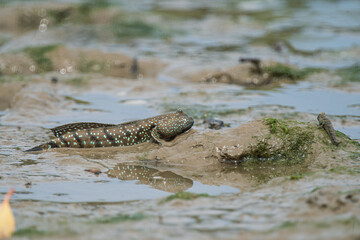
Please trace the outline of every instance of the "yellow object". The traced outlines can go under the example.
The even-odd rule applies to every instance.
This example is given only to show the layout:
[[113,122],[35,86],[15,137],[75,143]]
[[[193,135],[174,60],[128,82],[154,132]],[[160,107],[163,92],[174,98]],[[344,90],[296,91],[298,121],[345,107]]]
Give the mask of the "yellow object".
[[11,189],[6,195],[3,201],[0,205],[0,239],[2,239],[7,238],[11,236],[15,230],[15,220],[9,203],[11,195],[14,193],[14,189]]

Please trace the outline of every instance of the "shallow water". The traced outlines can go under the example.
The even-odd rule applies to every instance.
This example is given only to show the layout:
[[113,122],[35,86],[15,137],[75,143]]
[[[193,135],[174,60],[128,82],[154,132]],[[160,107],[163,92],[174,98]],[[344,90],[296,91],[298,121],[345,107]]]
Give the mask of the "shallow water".
[[[317,114],[325,112],[333,122],[334,128],[354,139],[360,139],[360,90],[358,81],[352,82],[339,76],[337,69],[360,63],[360,5],[358,1],[290,1],[282,0],[260,1],[157,1],[153,0],[127,1],[111,1],[110,10],[121,9],[122,13],[115,26],[104,20],[113,13],[102,6],[93,11],[100,15],[90,20],[71,9],[75,17],[70,16],[60,23],[50,23],[45,30],[39,30],[37,18],[31,21],[31,13],[52,21],[50,9],[44,12],[43,1],[26,1],[26,6],[40,6],[38,10],[24,10],[24,0],[0,5],[0,9],[19,7],[30,23],[17,26],[19,19],[7,17],[15,23],[9,28],[0,29],[0,54],[16,54],[26,47],[60,43],[75,50],[82,49],[89,52],[96,49],[106,53],[124,54],[131,58],[136,57],[143,66],[150,68],[156,73],[130,79],[109,75],[107,71],[66,71],[57,70],[35,74],[16,74],[14,80],[24,84],[13,98],[9,99],[9,108],[0,110],[0,199],[13,186],[16,190],[12,203],[19,230],[35,229],[32,237],[86,239],[117,238],[120,230],[123,238],[191,239],[256,238],[283,239],[287,236],[314,239],[341,239],[344,235],[350,239],[359,234],[358,193],[360,186],[358,175],[359,155],[353,151],[351,158],[340,161],[343,151],[329,160],[318,163],[316,171],[302,166],[288,166],[284,168],[273,166],[248,167],[225,165],[201,159],[184,159],[176,161],[154,157],[148,160],[148,153],[159,147],[151,143],[124,149],[120,148],[50,151],[34,154],[24,154],[24,150],[52,139],[49,128],[72,122],[92,122],[119,123],[153,116],[181,108],[195,119],[194,131],[188,135],[208,133],[222,134],[206,128],[202,120],[208,116],[223,120],[227,130],[256,119],[275,118],[317,123]],[[205,70],[225,70],[239,64],[239,57],[258,57],[263,61],[272,60],[302,68],[307,67],[323,68],[321,72],[291,83],[281,83],[270,88],[249,89],[242,86],[222,83],[205,84],[191,74]],[[166,197],[182,190],[198,194],[205,193],[212,196],[189,201],[179,200],[161,203]],[[127,28],[126,21],[137,31],[129,31],[130,37],[116,35],[116,28]],[[58,61],[66,63],[70,70],[73,63],[69,55]],[[6,66],[0,61],[1,72],[17,66],[16,62]],[[84,1],[53,1],[73,5]],[[68,84],[69,79],[80,79],[80,84]],[[163,62],[165,67],[157,68],[150,64]],[[101,171],[100,175],[85,171],[90,169]],[[55,76],[59,83],[50,83]],[[167,145],[158,152],[170,149]],[[209,165],[195,165],[202,161]]]
[[[143,183],[138,183],[138,181],[122,180],[124,181],[112,180],[107,178],[104,178],[94,181],[85,180],[81,181],[70,181],[37,183],[29,188],[19,185],[13,185],[17,192],[13,199],[18,200],[43,201],[50,202],[73,203],[112,203],[128,201],[145,200],[156,199],[169,196],[174,192],[181,191],[187,191],[198,194],[206,194],[213,196],[224,194],[229,194],[238,193],[238,189],[226,186],[211,186],[202,184],[199,182],[192,182],[192,186],[186,189],[172,186],[164,181],[161,190],[152,187]],[[2,194],[6,194],[8,188],[2,187],[1,186],[0,191]]]
[[69,120],[75,122],[86,122],[90,119],[94,122],[105,122],[118,124],[119,123],[137,119],[141,119],[146,118],[154,114],[153,110],[149,109],[147,101],[141,99],[133,101],[130,99],[114,96],[110,94],[102,92],[94,92],[90,93],[85,93],[79,94],[75,96],[77,100],[83,101],[89,104],[74,104],[73,111],[68,114],[70,115],[62,116],[55,116],[50,117],[49,121],[56,121],[58,125],[65,124],[69,122]]

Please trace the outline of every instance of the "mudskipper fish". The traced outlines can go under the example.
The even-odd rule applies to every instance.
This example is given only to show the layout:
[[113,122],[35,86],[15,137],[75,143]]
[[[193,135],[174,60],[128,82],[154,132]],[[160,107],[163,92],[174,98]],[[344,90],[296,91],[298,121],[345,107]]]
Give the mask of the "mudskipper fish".
[[118,146],[129,146],[151,141],[153,141],[161,145],[162,140],[170,141],[178,135],[188,130],[193,126],[194,120],[180,109],[176,111],[145,119],[128,122],[120,124],[109,124],[89,122],[72,123],[56,127],[51,129],[56,137],[48,142],[32,148],[25,152],[37,151],[54,148],[61,148],[65,147],[76,148],[113,147]]

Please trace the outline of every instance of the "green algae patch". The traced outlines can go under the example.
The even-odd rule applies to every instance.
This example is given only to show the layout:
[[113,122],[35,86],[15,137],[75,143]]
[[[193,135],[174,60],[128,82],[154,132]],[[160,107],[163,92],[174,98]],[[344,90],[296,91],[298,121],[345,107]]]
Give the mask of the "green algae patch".
[[19,229],[14,232],[13,237],[26,237],[26,239],[32,239],[45,238],[57,236],[58,237],[60,236],[70,238],[68,237],[72,237],[76,235],[76,232],[69,230],[64,231],[60,232],[56,230],[54,231],[46,231],[40,230],[35,226],[32,226],[28,227]]
[[203,48],[207,51],[216,52],[232,52],[242,50],[242,47],[239,45],[219,45],[217,46],[210,46]]
[[93,13],[102,9],[108,9],[111,4],[108,0],[85,0],[80,3],[73,5],[69,5],[65,7],[47,9],[47,12],[51,20],[57,25],[68,22],[83,23],[96,23],[94,20]]
[[61,9],[48,9],[47,12],[49,16],[53,21],[56,24],[60,24],[64,22],[70,18],[72,12],[74,12],[74,9],[71,7],[67,7],[69,8]]
[[91,23],[95,20],[93,19],[92,18],[92,13],[96,11],[96,10],[108,8],[110,6],[110,2],[106,0],[83,0],[78,6],[75,10],[74,19],[76,21],[87,23]]
[[196,199],[202,197],[211,197],[207,194],[199,194],[188,192],[178,192],[166,198],[163,202],[167,202],[176,199],[187,200],[191,200]]
[[9,41],[9,39],[7,38],[1,38],[0,36],[0,47]]
[[175,111],[179,108],[180,108],[194,119],[201,119],[203,120],[210,117],[218,117],[234,115],[242,115],[246,113],[246,109],[233,108],[227,109],[220,105],[213,107],[199,104],[187,105],[180,105],[177,103],[163,103],[165,104],[161,104],[161,105],[164,110],[164,112],[168,112]]
[[270,77],[278,79],[283,79],[296,80],[303,79],[309,75],[318,72],[322,70],[314,68],[296,69],[284,64],[277,64],[273,66],[264,67],[262,70],[266,73],[269,74]]
[[184,19],[188,20],[191,19],[200,20],[204,18],[209,14],[211,10],[207,8],[203,7],[205,8],[190,9],[192,10],[184,9],[157,9],[153,10],[153,13],[160,15],[166,20],[170,20],[171,21],[175,19],[180,20],[184,20]]
[[23,82],[27,82],[32,81],[28,78],[27,78],[23,75],[19,74],[11,76],[7,75],[1,75],[0,73],[0,83],[6,83]]
[[342,219],[335,221],[338,223],[349,226],[359,226],[360,224],[360,220],[359,218],[355,216],[352,216],[346,219]]
[[92,104],[91,103],[87,101],[82,100],[69,96],[65,96],[65,99],[73,102],[77,104],[88,105]]
[[111,224],[123,222],[130,221],[139,221],[144,219],[148,217],[145,214],[141,213],[137,213],[133,215],[122,214],[115,216],[107,217],[100,219],[96,220],[95,223],[100,224]]
[[78,70],[81,72],[87,73],[88,72],[104,72],[106,68],[106,64],[107,63],[94,60],[88,59],[84,57],[82,57],[80,65]]
[[[351,152],[350,155],[350,159],[352,159],[354,161],[360,162],[360,152]],[[356,146],[360,145],[359,144],[358,142],[354,141]]]
[[24,52],[28,54],[31,59],[37,64],[37,71],[41,73],[51,71],[53,70],[53,64],[50,58],[46,57],[46,54],[54,50],[59,46],[57,45],[46,45],[48,46],[32,47],[28,47],[23,50]]
[[38,230],[36,227],[27,227],[29,228],[24,228],[16,230],[14,234],[12,235],[15,237],[42,237],[48,235],[45,231]]
[[172,21],[176,20],[180,21],[197,20],[201,20],[205,18],[210,15],[219,17],[224,18],[231,18],[234,22],[240,16],[245,16],[250,18],[254,21],[261,23],[267,23],[274,20],[281,18],[286,18],[277,14],[272,11],[266,10],[253,11],[243,10],[238,9],[237,3],[234,1],[225,1],[224,4],[220,5],[216,7],[203,6],[195,8],[186,8],[182,9],[168,8],[159,7],[152,10],[152,13],[159,15],[163,17],[165,21]]
[[35,160],[29,159],[23,159],[25,160],[22,160],[18,163],[13,164],[20,167],[21,166],[34,165],[39,163]]
[[167,38],[171,36],[171,31],[167,31],[156,24],[140,19],[129,17],[122,16],[118,16],[110,25],[110,29],[114,34],[117,38],[123,40],[123,39],[144,38]]
[[355,65],[350,67],[344,68],[337,70],[337,74],[342,78],[342,82],[344,83],[349,82],[360,82],[360,65]]
[[[314,139],[314,128],[309,125],[300,126],[300,124],[296,122],[269,118],[264,120],[264,123],[269,126],[270,134],[259,140],[258,140],[256,144],[250,146],[250,150],[248,154],[248,162],[277,162],[283,164],[287,164],[302,163],[306,159]],[[274,136],[277,140],[273,141]]]
[[269,118],[264,120],[264,122],[268,125],[270,129],[270,133],[275,134],[279,132],[279,129],[281,129],[281,132],[286,133],[288,133],[288,129],[287,125],[283,124],[281,124],[279,120],[274,118]]
[[339,174],[344,174],[358,176],[360,175],[360,168],[359,166],[355,167],[347,167],[343,166],[339,166],[337,167],[331,168],[329,171],[329,172]]
[[110,2],[107,0],[83,0],[81,4],[81,6],[85,6],[91,8],[105,8],[110,6]]
[[287,221],[283,223],[277,228],[280,229],[285,229],[292,228],[296,227],[297,223],[298,222]]
[[76,86],[82,86],[88,83],[84,78],[83,78],[75,77],[77,78],[73,78],[65,80],[65,83],[68,84]]
[[298,180],[302,179],[305,175],[302,173],[296,173],[294,174],[289,176],[289,179],[292,180]]
[[327,220],[323,220],[317,221],[311,220],[303,221],[305,220],[297,221],[286,221],[281,224],[278,226],[270,230],[266,231],[266,233],[272,233],[281,230],[286,230],[293,229],[291,230],[300,229],[304,229],[304,227],[308,227],[308,232],[309,230],[310,232],[309,227],[313,229],[319,228],[322,229],[337,228],[341,226],[346,227],[350,227],[352,230],[354,226],[358,226],[360,224],[360,220],[356,216],[352,216],[347,218],[341,219],[337,219],[333,220],[331,219]]
[[305,56],[311,56],[316,54],[320,51],[306,51],[295,48],[291,43],[289,39],[293,38],[297,35],[302,31],[303,27],[288,27],[290,28],[286,28],[276,31],[272,31],[265,34],[259,37],[255,38],[251,40],[251,43],[257,45],[266,45],[275,48],[280,48],[280,52],[283,47],[284,47],[289,51],[294,54],[297,54]]

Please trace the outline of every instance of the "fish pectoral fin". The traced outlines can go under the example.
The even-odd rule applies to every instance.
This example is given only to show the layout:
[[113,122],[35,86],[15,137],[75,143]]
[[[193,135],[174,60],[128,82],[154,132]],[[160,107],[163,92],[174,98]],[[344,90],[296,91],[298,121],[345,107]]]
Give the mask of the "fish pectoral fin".
[[157,127],[154,127],[151,131],[151,136],[153,141],[161,146],[162,146],[162,142],[160,138],[160,136],[157,130]]
[[59,137],[64,134],[70,132],[78,130],[89,129],[94,128],[107,127],[111,127],[118,126],[115,124],[110,124],[91,122],[80,122],[78,123],[72,123],[59,126],[56,127],[51,129],[51,130],[56,137]]

